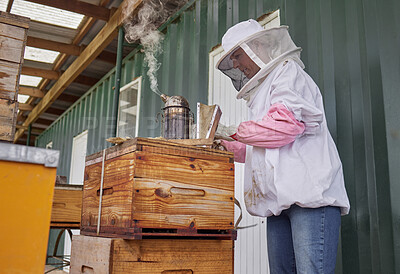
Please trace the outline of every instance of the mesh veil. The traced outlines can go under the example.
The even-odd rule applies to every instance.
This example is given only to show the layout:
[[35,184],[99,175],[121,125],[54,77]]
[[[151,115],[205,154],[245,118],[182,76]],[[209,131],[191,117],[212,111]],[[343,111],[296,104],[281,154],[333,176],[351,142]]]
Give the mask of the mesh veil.
[[[292,40],[289,34],[287,25],[273,28],[257,32],[238,43],[233,47],[221,58],[217,64],[217,68],[231,79],[235,89],[239,91],[237,98],[239,99],[247,97],[265,78],[275,67],[285,60],[292,59],[297,62],[303,68],[305,67],[300,59],[301,48],[297,47]],[[238,69],[233,67],[233,62],[230,58],[231,56],[240,46],[246,53],[261,69],[250,79],[245,76],[243,72]]]

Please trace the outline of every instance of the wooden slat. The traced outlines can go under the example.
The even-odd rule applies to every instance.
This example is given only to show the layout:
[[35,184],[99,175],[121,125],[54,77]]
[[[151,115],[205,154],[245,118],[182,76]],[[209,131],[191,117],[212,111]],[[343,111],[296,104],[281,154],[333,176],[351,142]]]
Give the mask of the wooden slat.
[[[128,18],[136,12],[143,0],[135,0],[133,3],[129,1],[125,0],[111,18],[108,22],[81,54],[76,59],[60,77],[57,81],[28,116],[23,125],[27,126],[35,121],[58,97],[73,81],[99,54],[116,36],[118,27]],[[20,137],[24,130],[19,130],[15,135],[14,142]]]
[[53,64],[44,62],[31,60],[27,59],[24,59],[23,64],[24,67],[28,67],[38,69],[52,70]]
[[5,141],[10,141],[14,138],[15,130],[16,119],[17,107],[18,103],[17,102],[4,99],[0,99],[0,140]]
[[81,218],[82,196],[82,189],[60,189],[56,187],[54,191],[54,195],[52,208],[51,223],[57,222],[72,223],[80,223]]
[[52,80],[56,80],[60,77],[60,73],[56,71],[44,69],[35,68],[23,66],[21,72],[21,74],[32,76],[42,77],[43,78]]
[[[17,100],[19,76],[20,74],[27,34],[27,29],[29,28],[30,20],[29,18],[18,16],[3,12],[0,12],[0,60],[0,85],[0,98],[11,100],[9,102]],[[11,121],[12,124],[11,135],[14,140],[15,134],[15,129],[17,110],[15,107],[13,114],[12,112],[13,117],[9,119],[3,118],[2,123],[3,127]],[[11,8],[13,1],[9,1],[8,8]]]
[[0,141],[12,141],[13,137],[13,133],[15,132],[15,128],[13,126],[13,122],[11,118],[5,117],[1,117],[0,115]]
[[108,238],[92,237],[78,235],[74,235],[72,239],[70,273],[95,273],[102,274],[111,273],[111,267],[110,263],[112,263],[110,256],[111,256],[111,252],[112,244],[113,240]]
[[233,274],[233,242],[230,240],[168,239],[150,239],[125,241],[121,239],[114,239],[112,253],[112,273],[125,273],[130,270],[134,273],[190,274],[194,273],[199,274],[208,274],[212,273],[219,274]]
[[17,92],[16,94],[18,82],[19,64],[0,60],[0,98],[5,99],[15,100],[16,98]]
[[[121,228],[127,228],[131,227],[132,219],[131,220],[133,182],[134,170],[134,160],[129,154],[121,157],[116,161],[114,160],[106,161],[105,166],[105,172],[103,189],[107,190],[103,195],[101,225],[106,226],[110,225]],[[83,198],[84,202],[82,206],[82,226],[89,227],[93,227],[97,226],[99,201],[99,194],[101,171],[101,163],[85,168],[85,176]],[[108,194],[108,189],[112,190],[112,194]]]
[[3,23],[0,23],[0,36],[8,37],[11,38],[24,41],[23,40],[25,39],[25,35],[26,29],[24,28]]
[[233,191],[228,191],[219,189],[215,182],[206,186],[200,186],[190,183],[179,183],[175,181],[170,181],[158,180],[147,178],[135,178],[134,182],[132,219],[137,220],[136,226],[146,228],[181,228],[186,229],[191,226],[196,229],[233,229],[234,212]]
[[11,10],[14,0],[8,0],[7,9],[6,7],[6,11],[8,14]]
[[12,117],[14,112],[16,108],[16,104],[18,104],[14,101],[15,102],[8,100],[4,99],[0,99],[0,116],[5,117]]
[[29,18],[17,15],[15,15],[5,12],[0,11],[0,23],[3,23],[20,27],[27,29],[29,28],[30,19]]
[[22,95],[26,95],[38,98],[42,98],[44,96],[44,92],[37,88],[21,86],[19,87],[19,91],[18,93]]
[[234,164],[200,159],[180,157],[169,155],[157,154],[142,152],[136,152],[135,170],[135,178],[150,178],[164,180],[174,181],[183,183],[188,182],[197,186],[207,186],[211,184],[215,184],[216,188],[229,191],[233,191],[235,186],[231,183],[234,179]]
[[151,273],[174,274],[191,274],[193,273],[204,274],[216,273],[221,274],[233,274],[233,262],[234,246],[232,240],[184,239],[157,239],[127,240],[85,236],[81,235],[74,235],[72,243],[71,260],[71,273]]
[[0,60],[3,60],[11,62],[18,63],[18,64],[22,62],[22,55],[24,47],[24,41],[2,36],[0,36],[0,43],[1,47],[0,56]]
[[233,157],[233,154],[230,152],[212,149],[209,148],[197,147],[190,145],[183,144],[179,144],[172,142],[168,140],[156,138],[136,138],[138,143],[139,144],[143,146],[155,147],[164,148],[167,146],[172,149],[175,150],[189,150],[191,154],[196,153],[196,158],[198,153],[199,154],[205,154],[215,156],[221,156],[225,158],[226,160],[226,157]]
[[106,21],[108,21],[110,14],[110,10],[104,7],[98,6],[88,3],[80,1],[74,0],[67,0],[69,1],[61,0],[28,0],[26,1],[34,2],[40,4],[57,8],[74,12]]
[[[79,229],[80,227],[80,223],[65,223],[53,222],[50,224],[50,228],[62,228]],[[22,144],[26,144],[26,140],[25,139],[25,143]]]
[[60,26],[49,23],[32,20],[30,24],[29,35],[30,36],[35,37],[39,37],[43,39],[55,40],[56,41],[69,44],[71,42],[71,38],[75,36],[77,33],[77,29]]
[[28,36],[27,41],[27,46],[50,50],[68,54],[68,55],[72,55],[77,56],[80,54],[83,49],[83,47],[71,44],[62,43],[44,39],[33,37]]
[[21,125],[18,125],[17,123],[16,128],[19,129],[21,128],[26,130],[29,128]]
[[[125,143],[108,148],[106,152],[106,159],[108,159],[138,150],[147,152],[158,153],[166,155],[187,156],[189,155],[193,158],[233,163],[233,153],[224,151],[184,144],[178,144],[168,140],[156,138],[142,138],[138,137],[124,142]],[[98,152],[86,157],[86,163],[100,157],[102,152]]]
[[22,111],[31,111],[33,108],[34,107],[30,105],[25,103],[19,103],[19,110]]
[[[27,45],[33,47],[44,49],[51,50],[70,55],[77,56],[85,49],[85,46],[78,46],[73,44],[69,44],[57,42],[49,40],[32,37],[28,37],[27,41]],[[108,63],[115,64],[116,60],[116,54],[107,51],[103,51],[98,55],[97,59]]]

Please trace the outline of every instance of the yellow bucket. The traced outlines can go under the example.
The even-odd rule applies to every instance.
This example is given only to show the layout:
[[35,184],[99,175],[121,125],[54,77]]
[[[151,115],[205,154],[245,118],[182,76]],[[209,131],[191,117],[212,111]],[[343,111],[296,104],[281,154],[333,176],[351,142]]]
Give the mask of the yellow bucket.
[[52,205],[55,181],[59,152],[57,151],[4,143],[0,143],[0,244],[0,273],[44,273],[49,232]]

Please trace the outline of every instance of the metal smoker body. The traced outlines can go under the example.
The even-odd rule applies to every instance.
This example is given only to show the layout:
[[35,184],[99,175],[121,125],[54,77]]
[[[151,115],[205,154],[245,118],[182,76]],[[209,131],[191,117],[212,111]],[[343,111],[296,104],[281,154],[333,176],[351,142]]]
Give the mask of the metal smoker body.
[[165,104],[163,110],[162,137],[169,139],[190,139],[190,130],[191,118],[192,120],[189,104],[185,98],[181,96],[168,96],[162,93],[161,98]]

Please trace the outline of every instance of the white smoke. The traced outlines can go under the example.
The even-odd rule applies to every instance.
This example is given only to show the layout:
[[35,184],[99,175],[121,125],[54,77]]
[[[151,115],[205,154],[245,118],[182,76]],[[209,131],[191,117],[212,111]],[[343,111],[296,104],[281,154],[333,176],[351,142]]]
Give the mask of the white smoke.
[[159,95],[162,95],[158,88],[158,82],[156,77],[156,73],[160,67],[161,64],[157,60],[156,56],[162,53],[162,43],[164,36],[157,28],[174,12],[187,1],[181,0],[146,0],[135,17],[124,24],[125,32],[125,39],[130,43],[140,43],[143,47],[144,55],[144,60],[148,67],[148,71],[147,74],[150,80],[150,86],[152,91]]

